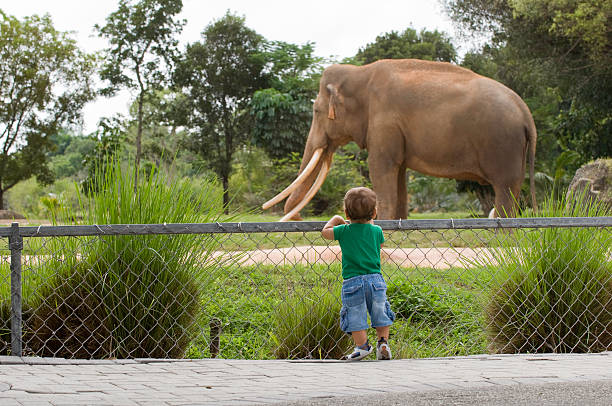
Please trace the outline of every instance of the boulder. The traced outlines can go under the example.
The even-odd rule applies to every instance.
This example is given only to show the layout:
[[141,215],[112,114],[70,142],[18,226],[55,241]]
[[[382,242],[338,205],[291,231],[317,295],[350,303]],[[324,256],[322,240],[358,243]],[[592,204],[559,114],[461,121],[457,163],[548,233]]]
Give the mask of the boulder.
[[580,193],[584,191],[586,198],[599,201],[606,206],[608,210],[612,210],[612,157],[605,159],[599,159],[593,162],[586,164],[577,170],[570,184],[568,191],[568,195],[571,193]]

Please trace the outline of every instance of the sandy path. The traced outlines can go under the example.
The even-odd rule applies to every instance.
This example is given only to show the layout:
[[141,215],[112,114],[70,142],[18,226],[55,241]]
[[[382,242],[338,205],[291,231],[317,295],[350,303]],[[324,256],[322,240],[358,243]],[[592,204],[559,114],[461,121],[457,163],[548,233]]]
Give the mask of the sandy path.
[[[250,265],[261,264],[272,265],[311,264],[330,264],[341,261],[341,252],[339,246],[297,246],[299,247],[267,249],[242,252],[215,252],[214,257],[235,260],[242,265]],[[489,255],[488,250],[479,248],[474,249],[470,248],[383,248],[382,253],[382,263],[391,263],[405,268],[424,267],[438,269],[447,269],[452,266],[459,267],[465,267],[460,258],[471,260],[475,258]]]

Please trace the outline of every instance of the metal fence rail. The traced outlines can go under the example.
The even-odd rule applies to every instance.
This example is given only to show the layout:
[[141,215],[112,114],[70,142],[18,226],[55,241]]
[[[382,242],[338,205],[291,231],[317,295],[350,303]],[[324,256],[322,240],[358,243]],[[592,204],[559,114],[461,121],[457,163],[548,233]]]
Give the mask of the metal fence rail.
[[[276,358],[338,358],[351,346],[347,336],[338,330],[341,279],[340,248],[319,235],[325,222],[289,222],[285,223],[232,223],[58,226],[21,227],[17,224],[0,229],[0,249],[3,253],[0,264],[0,354],[49,356],[71,358],[214,357],[263,359]],[[612,350],[612,217],[574,218],[400,220],[376,221],[385,231],[382,272],[388,285],[387,296],[396,315],[390,343],[396,357],[450,356],[488,352],[592,352]]]

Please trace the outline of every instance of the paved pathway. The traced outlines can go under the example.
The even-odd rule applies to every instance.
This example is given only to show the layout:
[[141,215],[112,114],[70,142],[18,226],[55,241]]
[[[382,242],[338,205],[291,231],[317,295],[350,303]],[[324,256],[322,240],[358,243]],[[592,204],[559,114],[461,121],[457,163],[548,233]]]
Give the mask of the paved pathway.
[[234,405],[303,402],[320,402],[342,404],[343,399],[358,396],[371,400],[373,394],[383,397],[401,394],[413,394],[415,400],[420,394],[445,392],[454,393],[461,389],[500,388],[553,384],[568,384],[612,381],[612,352],[598,354],[568,355],[489,355],[462,357],[381,361],[364,361],[356,363],[335,362],[222,360],[218,359],[194,360],[167,360],[147,359],[125,360],[73,360],[42,358],[0,357],[0,405],[66,405],[70,404],[99,405]]

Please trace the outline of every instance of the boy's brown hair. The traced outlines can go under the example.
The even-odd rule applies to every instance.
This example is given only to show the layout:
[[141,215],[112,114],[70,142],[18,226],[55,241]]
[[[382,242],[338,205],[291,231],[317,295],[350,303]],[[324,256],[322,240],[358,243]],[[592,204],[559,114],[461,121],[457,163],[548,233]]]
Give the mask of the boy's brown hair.
[[376,195],[374,191],[366,187],[351,188],[345,195],[344,200],[344,208],[348,218],[354,221],[368,221],[373,219],[376,206]]

